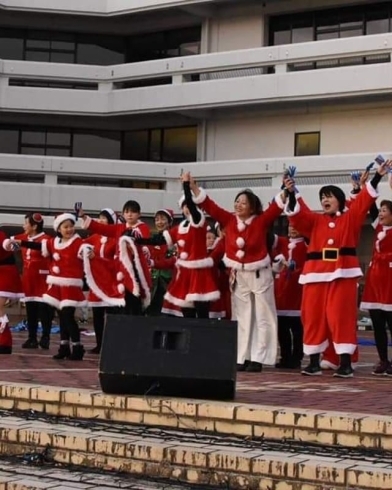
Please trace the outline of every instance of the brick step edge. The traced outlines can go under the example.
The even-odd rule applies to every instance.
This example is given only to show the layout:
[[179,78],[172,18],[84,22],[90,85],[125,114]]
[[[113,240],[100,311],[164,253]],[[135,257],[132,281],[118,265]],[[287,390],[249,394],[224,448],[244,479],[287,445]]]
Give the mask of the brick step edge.
[[9,456],[43,451],[49,444],[51,460],[59,463],[88,468],[96,468],[155,478],[162,478],[183,483],[213,486],[234,490],[276,489],[295,490],[302,488],[309,490],[337,490],[351,488],[358,490],[379,490],[392,488],[392,466],[387,464],[374,464],[346,459],[338,459],[301,454],[273,453],[239,448],[221,449],[207,445],[202,448],[196,441],[195,446],[182,444],[175,441],[149,442],[127,436],[105,436],[103,432],[93,433],[83,429],[61,426],[56,431],[56,426],[44,429],[45,424],[40,422],[41,427],[35,428],[37,423],[33,421],[27,422],[21,419],[19,425],[14,423],[7,427],[6,418],[3,418],[0,445],[0,453]]
[[99,391],[35,385],[20,383],[9,383],[1,382],[0,387],[0,409],[23,411],[30,410],[49,415],[82,419],[92,419],[158,427],[174,428],[251,438],[291,439],[324,444],[392,450],[392,418],[387,416],[320,411],[305,409],[296,409],[228,402],[214,402],[185,399],[106,395]]

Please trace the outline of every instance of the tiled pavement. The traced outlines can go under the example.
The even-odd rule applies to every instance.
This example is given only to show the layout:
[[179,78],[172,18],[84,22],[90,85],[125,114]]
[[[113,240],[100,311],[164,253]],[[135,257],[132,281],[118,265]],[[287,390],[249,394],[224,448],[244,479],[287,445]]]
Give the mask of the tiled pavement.
[[[241,402],[286,407],[291,407],[385,415],[392,415],[392,377],[375,377],[371,375],[371,368],[377,358],[374,346],[360,346],[360,364],[353,379],[344,380],[331,377],[332,373],[327,371],[321,377],[313,378],[302,377],[298,372],[279,371],[270,367],[259,374],[238,373],[237,396],[236,401]],[[14,337],[14,353],[10,356],[0,356],[0,381],[13,382],[23,382],[77,388],[100,389],[97,373],[98,357],[88,354],[83,362],[67,361],[53,361],[52,356],[57,350],[58,335],[54,335],[50,351],[34,350],[24,350],[19,347],[27,335],[23,333],[16,333]],[[87,349],[94,346],[94,337],[82,337]],[[372,332],[360,332],[360,338],[372,338]]]

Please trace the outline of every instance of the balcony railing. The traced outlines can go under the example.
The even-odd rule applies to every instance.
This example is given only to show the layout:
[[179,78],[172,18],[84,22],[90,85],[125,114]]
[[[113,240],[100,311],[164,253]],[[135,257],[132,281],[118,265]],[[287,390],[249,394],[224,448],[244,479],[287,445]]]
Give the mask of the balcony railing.
[[[343,39],[207,54],[121,65],[99,66],[46,63],[0,60],[0,107],[9,110],[50,112],[74,114],[112,114],[169,111],[183,109],[196,109],[284,101],[334,98],[392,92],[391,75],[392,33]],[[38,82],[74,84],[76,88],[27,87],[29,79],[34,85]],[[86,88],[90,85],[98,90],[78,90],[78,82]],[[326,64],[330,61],[332,67],[319,70],[320,63]],[[22,86],[9,86],[13,84],[23,82]],[[298,71],[302,64],[306,71]],[[344,60],[348,60],[349,66],[344,65]],[[351,66],[357,59],[358,65]]]
[[[287,165],[295,164],[298,169],[298,184],[302,194],[310,206],[315,210],[319,209],[318,191],[320,186],[333,183],[339,185],[348,193],[351,188],[349,175],[351,171],[363,169],[376,156],[371,154],[349,155],[335,155],[320,157],[303,157],[285,161],[281,159],[262,159],[238,161],[201,162],[182,165],[166,163],[136,162],[16,155],[4,155],[0,156],[0,187],[2,196],[1,213],[9,211],[24,213],[29,210],[38,209],[49,214],[71,208],[75,201],[82,201],[85,209],[94,212],[107,206],[120,210],[124,202],[130,199],[135,199],[140,202],[144,215],[153,215],[158,208],[172,208],[179,214],[177,203],[182,192],[179,177],[182,170],[190,170],[197,180],[218,203],[230,210],[234,198],[239,190],[249,187],[259,194],[265,205],[279,191],[283,172]],[[163,182],[165,189],[116,188],[104,185],[94,185],[94,180],[99,179],[101,183],[103,178],[115,180],[126,179]],[[90,184],[76,186],[64,184],[66,177],[83,178]],[[391,191],[386,181],[380,186],[382,197],[390,199]],[[392,154],[392,150],[383,154]]]

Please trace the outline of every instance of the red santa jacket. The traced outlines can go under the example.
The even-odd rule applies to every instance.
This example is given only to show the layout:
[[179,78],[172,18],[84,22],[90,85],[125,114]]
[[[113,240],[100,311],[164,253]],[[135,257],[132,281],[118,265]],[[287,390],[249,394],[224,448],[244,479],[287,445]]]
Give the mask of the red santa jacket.
[[163,232],[163,235],[169,247],[176,245],[177,249],[177,259],[176,266],[193,269],[209,268],[213,266],[213,261],[211,257],[208,257],[206,242],[207,225],[204,214],[199,223],[195,225],[192,221],[184,220],[177,226]]
[[72,238],[65,242],[61,241],[59,237],[51,238],[42,241],[42,256],[50,258],[49,274],[47,278],[47,284],[51,284],[61,286],[70,286],[83,287],[83,266],[81,254],[81,247],[83,243],[82,239],[78,234],[74,234]]
[[[40,250],[30,249],[22,247],[21,252],[23,263],[23,275],[27,274],[32,277],[37,274],[38,275],[49,275],[49,266],[50,262],[48,258],[43,256]],[[22,233],[15,236],[11,237],[13,239],[33,242],[40,243],[44,240],[48,240],[52,238],[46,233],[42,232],[34,236],[30,236],[25,233]]]
[[[151,287],[152,283],[149,262],[150,255],[148,247],[137,246],[132,238],[123,234],[127,231],[133,230],[136,236],[143,238],[150,238],[150,232],[149,228],[144,222],[139,221],[131,228],[124,223],[114,224],[103,224],[91,219],[90,217],[86,217],[82,226],[88,229],[94,233],[109,237],[114,238],[116,242],[116,255],[118,256],[117,269],[118,290],[122,292],[126,289],[136,296],[142,298],[143,304],[146,308],[150,303],[151,299]],[[132,251],[131,255],[129,249]]]
[[304,238],[289,239],[285,237],[277,237],[277,241],[274,249],[275,255],[284,255],[285,264],[275,276],[275,295],[277,312],[279,316],[300,316],[301,312],[302,290],[302,285],[298,283],[306,260],[307,252],[307,246]]
[[331,216],[326,214],[315,213],[301,207],[298,201],[293,212],[286,210],[294,227],[301,235],[309,237],[308,254],[300,280],[301,284],[320,282],[329,282],[341,278],[355,278],[363,276],[355,250],[358,243],[361,228],[370,207],[377,197],[379,193],[368,183],[351,205],[348,211]]
[[284,205],[279,194],[269,206],[266,211],[259,215],[254,215],[245,221],[241,220],[230,212],[221,208],[212,200],[208,197],[202,188],[200,194],[193,200],[225,229],[226,236],[225,241],[225,251],[224,262],[226,266],[233,269],[255,271],[267,266],[270,264],[270,257],[267,248],[267,240],[266,238],[268,230],[275,220],[282,212]]

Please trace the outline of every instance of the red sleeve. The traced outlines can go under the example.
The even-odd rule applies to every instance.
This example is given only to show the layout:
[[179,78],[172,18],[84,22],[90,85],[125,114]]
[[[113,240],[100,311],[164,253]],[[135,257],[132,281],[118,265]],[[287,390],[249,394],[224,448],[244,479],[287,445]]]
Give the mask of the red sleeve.
[[94,220],[90,219],[86,224],[88,230],[94,233],[112,238],[116,238],[121,235],[126,229],[125,224],[104,224]]
[[172,256],[174,257],[162,257],[154,259],[154,264],[153,268],[159,270],[172,270],[175,266],[176,261],[176,257]]
[[6,239],[8,239],[8,237],[4,231],[0,230],[0,260],[3,260],[8,258],[9,257],[13,256],[13,252],[7,251],[3,248],[3,244]]
[[283,210],[281,206],[280,208],[274,199],[266,210],[260,215],[260,218],[268,228],[272,225],[277,218],[281,215]]
[[357,220],[356,225],[361,228],[364,220],[365,220],[368,213],[372,205],[376,200],[378,196],[378,192],[372,187],[370,183],[367,183],[361,190],[357,196],[353,201],[347,213],[353,214]]
[[226,227],[226,226],[233,217],[233,213],[226,210],[217,205],[211,198],[210,199],[202,188],[200,193],[197,197],[193,199],[196,204],[204,211],[209,214],[212,218],[220,224],[222,228]]
[[225,252],[225,239],[221,237],[216,243],[215,247],[214,247],[209,255],[213,260],[215,266],[218,266],[222,260],[224,256]]
[[149,226],[145,223],[144,222],[140,222],[137,226],[137,228],[140,232],[141,236],[141,238],[150,238],[151,233],[150,230]]

